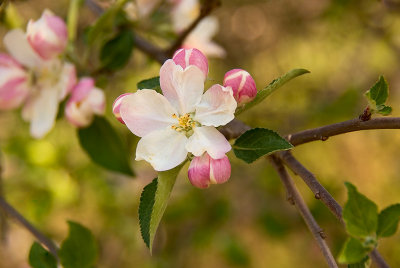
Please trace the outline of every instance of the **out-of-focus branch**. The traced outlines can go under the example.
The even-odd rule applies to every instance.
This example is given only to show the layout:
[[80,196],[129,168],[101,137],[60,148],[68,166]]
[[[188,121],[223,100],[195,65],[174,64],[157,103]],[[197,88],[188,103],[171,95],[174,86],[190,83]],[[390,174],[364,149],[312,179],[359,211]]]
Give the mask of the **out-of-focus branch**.
[[383,258],[380,254],[375,248],[373,251],[371,251],[369,255],[372,260],[376,263],[377,267],[382,268],[390,268],[390,267]]
[[220,0],[204,0],[202,4],[199,16],[189,25],[189,27],[182,32],[175,41],[170,47],[170,48],[166,50],[166,55],[167,53],[168,57],[172,57],[173,53],[182,46],[182,45],[186,38],[197,26],[203,19],[209,15],[212,11],[213,10],[221,5],[221,4]]
[[19,223],[26,229],[42,244],[49,250],[52,255],[58,259],[58,253],[57,255],[58,250],[57,246],[54,244],[52,240],[48,238],[42,233],[37,229],[26,219],[16,210],[1,196],[0,197],[0,207],[9,217],[14,219],[15,220]]
[[329,208],[339,221],[342,221],[342,208],[337,202],[330,194],[318,181],[314,175],[308,170],[295,158],[293,156],[290,151],[284,151],[277,154],[282,160],[295,174],[299,175],[312,191],[314,194],[316,199],[319,199]]
[[[6,214],[4,211],[0,210],[0,239],[2,243],[6,243],[7,239],[7,235],[8,227],[7,223]],[[3,197],[4,195],[3,183],[2,174],[3,171],[2,166],[2,161],[1,152],[0,154],[0,197]]]
[[280,159],[274,156],[270,157],[271,162],[278,173],[282,182],[286,189],[289,197],[292,204],[294,203],[298,210],[318,244],[324,256],[326,261],[330,267],[338,267],[338,266],[325,240],[326,237],[322,229],[321,229],[311,213],[303,199],[297,189],[292,179],[283,165]]
[[354,119],[321,127],[307,130],[288,135],[285,137],[295,146],[297,146],[309,142],[319,140],[325,141],[327,139],[332,136],[357,131],[363,130],[382,129],[400,129],[400,117],[382,117],[378,118],[374,118],[367,121],[363,121],[359,119]]

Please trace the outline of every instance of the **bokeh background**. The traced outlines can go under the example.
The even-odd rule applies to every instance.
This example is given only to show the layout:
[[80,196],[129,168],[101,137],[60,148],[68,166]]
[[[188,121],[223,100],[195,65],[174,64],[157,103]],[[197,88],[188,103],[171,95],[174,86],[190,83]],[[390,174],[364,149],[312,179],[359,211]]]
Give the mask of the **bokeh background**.
[[[58,120],[54,129],[42,141],[29,138],[28,124],[22,121],[19,111],[0,113],[0,143],[4,190],[7,200],[41,230],[58,242],[67,236],[67,220],[77,221],[92,230],[99,244],[100,254],[97,267],[208,267],[327,267],[315,242],[295,208],[285,201],[285,192],[277,175],[266,160],[261,159],[249,166],[229,153],[232,164],[232,177],[228,183],[203,190],[195,189],[188,181],[185,167],[179,177],[158,233],[154,253],[151,257],[140,236],[137,211],[141,190],[157,175],[148,164],[134,161],[133,154],[137,140],[126,128],[113,119],[110,109],[114,98],[125,91],[134,91],[138,81],[158,75],[159,64],[135,50],[128,66],[114,75],[97,77],[108,96],[107,116],[119,132],[128,142],[136,177],[131,178],[108,172],[91,162],[79,145],[75,129],[63,119]],[[307,68],[311,73],[295,79],[276,92],[260,105],[239,117],[249,125],[274,129],[283,135],[306,129],[358,117],[366,106],[363,94],[383,73],[390,85],[389,105],[393,106],[393,116],[400,116],[400,13],[395,1],[319,0],[277,0],[255,1],[222,0],[222,6],[212,13],[219,18],[220,28],[215,40],[227,51],[225,59],[210,59],[209,84],[221,83],[225,72],[234,68],[246,68],[253,76],[260,90],[273,79],[294,68]],[[322,183],[343,206],[346,200],[345,181],[351,181],[365,195],[376,202],[380,209],[400,201],[400,132],[392,129],[352,133],[331,138],[324,142],[313,142],[294,149],[293,154],[319,178]],[[10,221],[6,241],[0,245],[0,268],[29,267],[26,259],[34,237],[18,225]],[[300,178],[295,177],[295,181],[317,220],[328,236],[327,241],[336,257],[346,237],[344,230],[326,208],[316,200]],[[24,24],[31,18],[37,19],[46,7],[66,18],[68,1],[34,0],[14,2]],[[157,18],[150,18],[136,25],[142,35],[164,47],[173,38],[168,33],[168,23]],[[380,241],[379,250],[392,267],[400,267],[400,234]],[[95,14],[85,7],[81,9],[80,33],[97,18]],[[7,30],[6,25],[0,25],[0,33],[3,37]]]

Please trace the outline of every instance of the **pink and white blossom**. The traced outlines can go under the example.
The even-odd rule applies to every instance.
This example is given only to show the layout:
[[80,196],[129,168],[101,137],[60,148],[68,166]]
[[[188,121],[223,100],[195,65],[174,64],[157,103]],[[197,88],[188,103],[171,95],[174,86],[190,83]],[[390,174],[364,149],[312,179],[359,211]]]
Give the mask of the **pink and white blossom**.
[[[76,75],[74,65],[63,61],[59,58],[65,48],[66,34],[62,28],[66,27],[64,22],[49,11],[44,11],[42,18],[35,22],[31,22],[27,34],[20,29],[15,29],[8,32],[4,38],[4,44],[11,56],[3,56],[4,61],[0,64],[0,77],[5,79],[2,81],[12,81],[12,83],[3,83],[0,92],[0,109],[15,108],[23,104],[22,116],[25,120],[30,122],[30,132],[33,137],[38,138],[42,137],[50,131],[54,124],[58,110],[59,103],[68,95],[76,83]],[[14,80],[10,77],[18,77],[18,83]]]
[[41,18],[36,21],[30,20],[27,26],[27,39],[31,46],[42,58],[47,60],[59,55],[65,50],[67,43],[68,36],[67,27],[64,21],[59,17],[55,15],[49,10],[46,9],[42,14]]
[[172,59],[175,63],[175,64],[179,65],[184,69],[189,66],[192,65],[196,66],[201,70],[202,70],[205,76],[207,76],[209,71],[208,67],[208,63],[207,59],[201,51],[195,48],[190,48],[192,49],[180,49],[176,51]]
[[212,184],[221,184],[229,180],[231,173],[231,166],[228,158],[225,154],[221,159],[216,159],[212,158],[209,154],[205,153],[202,156],[194,157],[189,166],[188,173],[189,180],[193,186],[200,188],[208,188]]
[[248,72],[244,70],[240,69],[234,69],[227,72],[224,77],[223,85],[227,87],[231,87],[233,91],[234,96],[239,105],[247,103],[251,101],[255,98],[257,94],[257,90],[256,85],[254,80]]
[[230,87],[226,87],[216,84],[204,93],[205,74],[196,65],[188,65],[185,69],[170,59],[165,62],[160,70],[160,84],[163,95],[149,89],[140,90],[121,99],[120,115],[127,126],[133,133],[141,138],[137,146],[136,155],[136,160],[144,160],[150,163],[156,171],[168,170],[177,166],[187,158],[187,154],[191,153],[195,156],[200,156],[207,152],[213,159],[221,159],[232,147],[226,139],[216,128],[229,122],[234,118],[234,113],[237,105]]
[[104,92],[100,89],[95,87],[94,79],[86,77],[81,79],[72,91],[71,95],[66,105],[65,112],[66,117],[69,122],[77,127],[83,127],[87,126],[92,122],[94,115],[100,115],[104,114],[105,108],[105,97]]
[[120,116],[120,111],[122,100],[125,97],[134,93],[125,93],[121,95],[114,101],[112,110],[114,115],[118,121],[119,121],[123,124],[125,124],[125,123],[122,119],[121,114]]

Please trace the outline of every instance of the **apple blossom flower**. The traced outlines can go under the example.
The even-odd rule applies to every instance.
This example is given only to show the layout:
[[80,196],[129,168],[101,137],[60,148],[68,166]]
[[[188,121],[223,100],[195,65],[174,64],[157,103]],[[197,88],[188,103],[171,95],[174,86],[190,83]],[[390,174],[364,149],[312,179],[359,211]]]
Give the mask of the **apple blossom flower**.
[[205,152],[202,156],[194,157],[190,164],[188,171],[189,180],[193,186],[200,188],[208,188],[210,184],[220,184],[226,182],[230,178],[231,172],[231,166],[228,158],[225,154],[221,159],[214,159]]
[[27,27],[27,39],[30,44],[35,51],[44,59],[49,59],[59,55],[63,52],[66,47],[67,43],[68,35],[67,28],[65,22],[59,17],[53,14],[50,10],[46,9],[42,14],[41,18],[37,21],[29,20]]
[[194,65],[201,69],[206,77],[208,74],[208,64],[207,59],[202,52],[195,48],[191,48],[193,49],[180,49],[175,52],[172,59],[175,63],[179,65],[184,69],[189,66]]
[[83,127],[88,126],[92,122],[94,115],[100,115],[104,114],[105,106],[105,97],[104,92],[100,89],[95,87],[94,79],[87,77],[81,78],[77,85],[73,89],[70,97],[66,105],[65,112],[66,117],[69,122],[77,127]]
[[201,69],[194,65],[190,65],[183,68],[170,59],[163,64],[160,70],[160,85],[163,95],[149,89],[143,89],[122,98],[120,109],[120,114],[127,127],[136,135],[141,137],[136,149],[136,160],[144,160],[150,163],[156,171],[162,171],[172,169],[184,161],[189,153],[195,156],[201,156],[206,152],[214,159],[221,159],[232,148],[226,138],[215,128],[230,122],[234,117],[234,113],[237,106],[231,87],[224,87],[218,84],[214,85],[203,94],[204,88],[205,76]]
[[121,95],[114,101],[112,110],[114,115],[118,121],[122,123],[123,124],[125,124],[120,114],[120,109],[122,101],[123,98],[129,95],[134,94],[132,93],[125,93]]
[[247,103],[251,101],[255,98],[257,94],[257,90],[256,85],[254,80],[248,72],[244,70],[240,69],[234,69],[227,72],[224,77],[223,85],[226,87],[230,86],[232,88],[234,96],[239,105]]
[[[33,137],[40,138],[50,131],[54,124],[58,109],[59,104],[67,95],[72,89],[76,82],[76,75],[74,65],[63,61],[59,57],[62,52],[61,47],[66,45],[59,45],[64,41],[55,41],[56,38],[63,39],[63,36],[59,36],[63,31],[56,30],[62,28],[61,24],[65,24],[60,18],[56,19],[49,11],[45,11],[41,19],[36,22],[31,22],[26,34],[20,29],[14,29],[7,33],[4,38],[4,44],[10,54],[13,60],[9,60],[10,64],[2,63],[0,69],[0,77],[5,80],[9,81],[13,81],[10,77],[14,75],[20,78],[20,84],[17,88],[15,82],[2,84],[0,96],[0,109],[13,108],[23,104],[22,116],[25,120],[30,122],[30,132]],[[43,52],[40,44],[48,48],[49,52]],[[50,25],[45,21],[50,20]],[[53,46],[49,44],[58,44]]]
[[151,14],[151,13],[160,2],[162,0],[137,0],[134,2],[129,2],[125,4],[124,9],[129,19],[133,20],[137,20],[141,18],[145,18]]
[[[206,55],[213,57],[224,57],[226,53],[222,47],[212,41],[212,37],[217,33],[219,27],[217,19],[213,16],[206,16],[185,39],[182,45],[183,48],[196,48]],[[192,22],[199,16],[201,7],[198,0],[169,0],[174,6],[172,10],[172,21],[174,30],[176,33],[180,33],[189,27]]]

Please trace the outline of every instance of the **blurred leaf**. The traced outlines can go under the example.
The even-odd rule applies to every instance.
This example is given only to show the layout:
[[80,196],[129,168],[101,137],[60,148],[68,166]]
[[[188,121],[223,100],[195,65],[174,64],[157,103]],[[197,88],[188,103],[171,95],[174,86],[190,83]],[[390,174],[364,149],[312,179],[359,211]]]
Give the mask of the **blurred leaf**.
[[105,43],[102,48],[100,54],[100,58],[103,68],[110,70],[116,70],[121,68],[125,66],[128,62],[131,56],[132,51],[134,46],[134,37],[132,31],[126,29],[117,34],[117,36]]
[[376,232],[378,224],[378,209],[376,204],[363,195],[358,192],[355,186],[348,182],[345,183],[348,191],[348,200],[344,207],[343,212],[343,218],[346,224],[346,229],[349,234],[357,237],[361,237],[365,238],[369,236],[374,236]]
[[225,257],[229,262],[230,263],[236,266],[243,266],[248,267],[250,263],[250,257],[248,252],[247,252],[245,247],[235,238],[231,237],[227,239],[224,251],[225,255]]
[[248,163],[251,163],[260,157],[277,151],[289,149],[293,147],[290,143],[273,131],[268,129],[258,128],[253,128],[255,129],[248,130],[237,139],[234,144],[233,147],[236,157],[243,160]]
[[383,76],[380,76],[379,79],[365,94],[369,103],[371,110],[381,114],[383,115],[387,115],[391,113],[392,109],[391,107],[384,105],[387,100],[389,92],[388,86],[387,82]]
[[123,143],[121,139],[107,120],[103,117],[95,117],[91,125],[85,128],[78,129],[79,140],[82,147],[94,162],[109,170],[120,172],[130,176],[134,175],[129,163],[129,158],[127,148],[126,150],[127,145]]
[[368,255],[366,256],[359,262],[351,264],[348,265],[348,268],[366,268],[370,267],[371,263],[371,261]]
[[152,89],[161,94],[162,94],[162,92],[160,86],[160,77],[158,76],[152,78],[140,81],[137,85],[137,87],[139,90],[146,89]]
[[159,224],[167,206],[170,195],[178,174],[184,163],[170,170],[157,173],[159,177],[155,179],[143,189],[140,200],[139,211],[139,221],[142,237],[148,248],[152,251],[153,243],[154,238]]
[[267,86],[263,89],[259,91],[258,92],[254,100],[237,109],[235,114],[236,116],[243,112],[244,111],[258,104],[271,94],[277,89],[281,87],[288,82],[294,78],[301,75],[308,73],[310,73],[308,70],[304,69],[293,69],[279,78],[275,79]]
[[363,260],[367,254],[369,249],[365,249],[362,244],[359,240],[352,237],[351,237],[349,238],[348,238],[343,247],[340,254],[338,259],[339,263],[355,264]]
[[97,245],[95,239],[90,230],[79,224],[68,220],[69,229],[69,233],[68,237],[64,240],[61,246],[59,253],[60,260],[62,265],[66,268],[90,268],[94,266],[98,255],[97,250]]
[[381,211],[378,218],[378,223],[377,236],[384,237],[388,237],[394,235],[397,230],[400,218],[400,204],[396,204],[388,207]]
[[32,268],[57,268],[57,261],[55,257],[38,243],[34,242],[31,247],[29,254],[29,263]]
[[8,3],[8,1],[2,3],[1,6],[2,9],[0,15],[1,20],[5,25],[8,29],[22,28],[24,24],[24,22],[23,18],[19,12],[12,3]]

